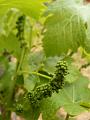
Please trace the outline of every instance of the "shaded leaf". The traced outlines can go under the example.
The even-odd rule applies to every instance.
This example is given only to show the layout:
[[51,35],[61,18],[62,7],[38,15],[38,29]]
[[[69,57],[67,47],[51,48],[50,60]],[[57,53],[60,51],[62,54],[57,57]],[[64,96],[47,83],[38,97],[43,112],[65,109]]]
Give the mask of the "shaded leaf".
[[[16,67],[16,63],[12,62],[8,62],[8,66],[6,70],[5,71],[4,76],[0,79],[2,80],[0,80],[3,86],[3,91],[2,89],[3,93],[3,96],[2,94],[3,98],[3,102],[6,102],[3,104],[7,104],[7,106],[12,105],[11,103],[12,101],[12,95],[14,91],[13,91],[15,86],[15,82],[14,78]],[[8,96],[7,97],[7,95],[8,95]]]
[[29,91],[33,90],[36,84],[40,81],[38,76],[33,75],[29,75],[24,81],[24,87]]
[[[5,33],[1,32],[0,35],[0,52],[4,52],[2,51],[6,50],[10,53],[14,55],[15,57],[19,58],[22,50],[21,45],[21,43],[16,36],[16,31],[15,33],[16,29],[16,23],[17,19],[20,14],[20,12],[18,11],[14,11],[12,8],[12,10],[7,12],[7,14],[6,14],[1,26],[4,32]],[[26,17],[24,31],[25,42],[26,42],[29,49],[30,51],[31,45],[31,32],[32,30],[29,17]]]
[[70,73],[66,76],[66,80],[64,80],[70,83],[74,82],[79,79],[80,75],[80,73],[78,69],[74,66],[73,65],[69,65],[68,68],[68,72]]
[[56,56],[54,57],[49,57],[43,62],[44,64],[44,70],[48,72],[50,74],[54,74],[55,70],[55,67],[58,61],[64,57],[60,57]]
[[29,60],[28,59],[30,67],[30,71],[37,71],[41,68],[43,67],[43,61],[45,60],[45,56],[43,52],[44,51],[40,51],[38,52],[34,52],[30,53]]

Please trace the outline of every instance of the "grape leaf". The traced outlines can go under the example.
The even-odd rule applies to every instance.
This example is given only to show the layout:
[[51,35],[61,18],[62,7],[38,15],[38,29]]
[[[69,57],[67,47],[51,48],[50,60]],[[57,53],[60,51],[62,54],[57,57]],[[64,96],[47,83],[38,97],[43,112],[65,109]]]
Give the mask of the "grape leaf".
[[43,62],[44,64],[44,68],[42,68],[50,74],[54,74],[55,70],[55,67],[58,61],[64,57],[60,57],[56,56],[54,57],[47,57],[47,59]]
[[29,91],[33,90],[36,84],[40,81],[38,76],[32,75],[28,75],[28,77],[27,78],[23,78],[25,79],[24,82],[24,87]]
[[7,10],[7,11],[0,20],[0,34],[3,35],[8,36],[9,33],[15,28],[16,22],[21,13],[19,10],[13,8],[9,10]]
[[[25,88],[29,91],[33,90],[36,84],[40,83],[40,79],[38,75],[33,74],[33,72],[36,72],[37,73],[41,67],[42,66],[42,62],[43,62],[45,56],[44,55],[42,52],[43,51],[39,52],[31,52],[28,56],[27,58],[27,54],[25,57],[23,62],[22,69],[23,71],[27,71],[23,73],[24,79],[24,84]],[[30,74],[29,72],[30,70]]]
[[85,102],[85,101],[89,102],[90,100],[90,89],[88,89],[88,86],[89,80],[81,75],[80,75],[77,81],[76,81],[71,84],[69,84],[67,83],[64,87],[58,94],[54,93],[52,97],[45,99],[41,102],[40,107],[40,111],[42,112],[43,118],[45,120],[53,120],[54,116],[56,115],[56,111],[61,107],[63,107],[67,113],[73,116],[80,114],[82,112],[84,112],[88,110],[86,109],[80,105],[81,102]]
[[44,54],[43,51],[39,51],[35,52],[31,52],[29,57],[29,61],[30,71],[38,71],[42,66],[43,68],[43,61],[46,59]]
[[49,6],[47,13],[46,11],[46,15],[50,15],[47,18],[46,22],[45,20],[45,28],[43,42],[44,49],[46,56],[53,56],[58,55],[58,56],[62,54],[67,53],[70,48],[72,51],[76,51],[79,46],[81,46],[85,47],[86,33],[85,22],[82,16],[79,12],[80,6],[74,2],[69,0],[70,1],[62,0],[58,0],[54,2]]
[[71,83],[79,79],[80,75],[80,73],[78,69],[76,67],[72,65],[68,65],[68,71],[69,73],[66,77],[65,81]]
[[[1,78],[0,80],[2,84],[3,88],[2,86],[3,89],[0,91],[3,91],[3,96],[2,94],[3,98],[3,103],[4,101],[7,105],[11,105],[12,100],[11,96],[12,97],[14,87],[15,83],[15,82],[14,78],[13,80],[16,68],[16,63],[12,62],[7,62],[7,66],[5,70],[4,74]],[[5,63],[4,62],[4,64],[5,64]],[[8,96],[7,97],[7,95],[8,95]]]
[[86,43],[86,51],[89,52],[90,52],[90,43],[89,45],[90,41],[90,13],[87,12],[90,11],[90,6],[87,6],[85,13],[86,13],[86,17],[84,18],[88,18],[86,20],[87,32],[86,30],[87,37],[87,41],[85,41]]
[[7,58],[6,60],[4,56],[0,56],[0,92],[4,89],[4,85],[2,79],[4,76],[8,68],[8,62]]
[[15,8],[20,9],[23,13],[35,18],[37,18],[41,15],[40,14],[45,7],[43,3],[44,2],[46,2],[46,0],[37,0],[39,1],[33,0],[25,0],[27,1],[21,0],[8,0],[10,1],[4,0],[0,0],[0,15],[3,15],[7,10],[11,8]]
[[39,111],[37,111],[37,108],[36,110],[37,112],[34,111],[35,109],[33,110],[32,106],[28,103],[30,102],[28,102],[24,100],[23,106],[24,108],[23,114],[22,112],[20,115],[21,116],[24,118],[26,119],[24,120],[38,120],[39,114],[40,114]]
[[3,36],[1,36],[0,39],[0,53],[4,52],[4,50],[6,50],[12,54],[16,57],[19,57],[20,55],[21,48],[20,47],[20,43],[14,34],[11,33],[7,36],[9,37]]
[[[16,22],[19,15],[20,17],[20,12],[18,11],[14,11],[13,9],[9,11],[8,11],[6,15],[5,15],[1,24],[2,30],[4,30],[0,32],[0,52],[4,52],[2,51],[6,50],[11,53],[16,57],[19,58],[21,53],[21,42],[17,39],[15,29],[16,31],[15,26],[16,28]],[[25,40],[27,44],[29,49],[31,48],[31,32],[32,30],[29,17],[26,17],[25,23],[24,34]]]
[[[70,85],[71,84],[67,84],[65,88],[61,91],[59,95],[60,95],[62,100],[61,103],[62,105],[65,109],[70,115],[75,115],[80,114],[80,113],[85,111],[85,110],[84,106],[83,109],[80,105],[80,102],[90,101],[90,96],[89,92],[90,94],[90,89],[88,88],[89,80],[86,78],[82,76],[79,76],[78,80],[74,82],[74,83]],[[63,99],[66,99],[66,104],[65,101],[63,103]],[[76,109],[74,108],[76,104],[77,108]],[[70,109],[70,103],[72,107]],[[66,98],[63,97],[67,96],[66,97]]]

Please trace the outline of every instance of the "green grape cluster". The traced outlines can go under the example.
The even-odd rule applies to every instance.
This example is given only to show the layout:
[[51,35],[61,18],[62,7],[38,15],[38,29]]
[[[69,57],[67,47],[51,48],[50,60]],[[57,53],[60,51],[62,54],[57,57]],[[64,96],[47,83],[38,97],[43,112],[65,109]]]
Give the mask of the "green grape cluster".
[[21,43],[21,49],[22,47],[27,45],[25,41],[24,34],[25,23],[26,17],[25,15],[21,15],[18,19],[16,23],[17,32],[16,36]]
[[23,111],[23,105],[22,104],[18,104],[14,107],[16,108],[16,113],[22,113]]
[[69,74],[68,73],[68,70],[67,65],[65,61],[59,61],[56,66],[56,69],[55,74],[53,78],[50,83],[50,84],[52,87],[52,91],[56,91],[58,94],[59,90],[60,88],[61,90],[64,84],[65,75]]
[[51,97],[52,93],[52,86],[51,88],[50,84],[44,84],[44,85],[37,87],[34,91],[30,92],[27,93],[27,97],[32,105],[35,106],[35,105],[38,106],[39,101],[43,99],[44,98]]
[[68,70],[67,65],[65,61],[59,61],[56,66],[56,68],[55,75],[53,77],[47,84],[41,85],[34,90],[30,92],[27,93],[27,97],[32,105],[35,106],[39,104],[39,101],[43,99],[44,98],[51,97],[54,92],[57,92],[58,93],[60,88],[61,90],[62,88],[64,83],[65,75],[69,74],[68,73]]

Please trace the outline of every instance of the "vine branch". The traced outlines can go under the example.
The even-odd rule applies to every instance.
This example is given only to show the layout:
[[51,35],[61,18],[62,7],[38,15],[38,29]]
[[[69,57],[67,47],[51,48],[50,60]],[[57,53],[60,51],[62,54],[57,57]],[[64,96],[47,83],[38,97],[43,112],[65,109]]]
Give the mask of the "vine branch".
[[21,71],[20,74],[24,73],[31,74],[35,75],[40,76],[47,79],[50,79],[53,78],[46,75],[36,72],[31,72],[25,71]]
[[70,115],[67,113],[65,120],[69,120]]

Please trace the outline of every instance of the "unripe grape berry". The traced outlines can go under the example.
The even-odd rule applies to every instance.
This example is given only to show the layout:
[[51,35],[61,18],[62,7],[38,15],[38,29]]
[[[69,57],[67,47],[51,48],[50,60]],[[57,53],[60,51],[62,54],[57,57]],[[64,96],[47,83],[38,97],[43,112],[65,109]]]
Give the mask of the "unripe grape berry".
[[21,104],[17,104],[16,107],[16,112],[18,113],[22,113],[23,111],[23,105]]

